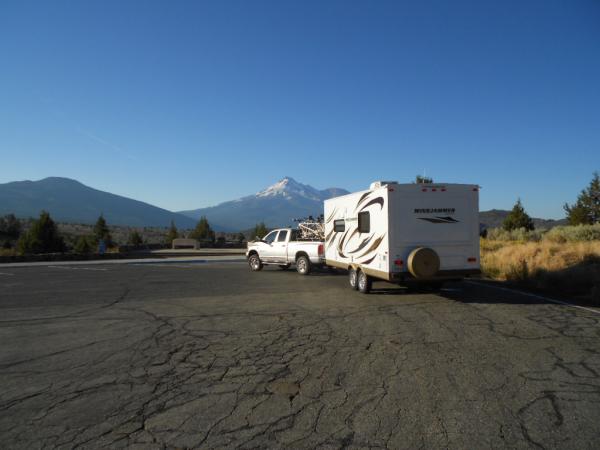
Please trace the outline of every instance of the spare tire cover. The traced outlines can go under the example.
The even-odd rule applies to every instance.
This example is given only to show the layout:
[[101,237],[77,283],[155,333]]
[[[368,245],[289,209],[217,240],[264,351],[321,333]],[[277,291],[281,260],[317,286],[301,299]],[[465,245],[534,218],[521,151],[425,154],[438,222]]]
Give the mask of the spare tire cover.
[[408,268],[411,274],[416,278],[431,278],[439,271],[440,265],[440,260],[438,255],[433,249],[424,247],[415,248],[409,255],[408,260]]

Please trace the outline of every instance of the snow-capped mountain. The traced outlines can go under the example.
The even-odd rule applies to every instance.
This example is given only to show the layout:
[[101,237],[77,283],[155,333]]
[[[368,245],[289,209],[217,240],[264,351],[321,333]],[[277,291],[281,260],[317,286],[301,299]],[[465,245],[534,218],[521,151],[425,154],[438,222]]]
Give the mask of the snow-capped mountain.
[[322,192],[308,185],[302,184],[290,177],[284,177],[283,179],[256,194],[256,197],[271,197],[280,196],[291,199],[295,196],[298,196],[319,201],[322,200]]
[[179,212],[195,220],[205,215],[215,230],[226,231],[234,231],[252,228],[258,223],[264,221],[267,226],[274,227],[293,225],[293,219],[310,215],[317,216],[323,213],[323,201],[334,196],[348,194],[346,190],[338,188],[330,188],[322,190],[298,182],[291,177],[284,177],[283,179],[253,195],[230,201],[211,207]]

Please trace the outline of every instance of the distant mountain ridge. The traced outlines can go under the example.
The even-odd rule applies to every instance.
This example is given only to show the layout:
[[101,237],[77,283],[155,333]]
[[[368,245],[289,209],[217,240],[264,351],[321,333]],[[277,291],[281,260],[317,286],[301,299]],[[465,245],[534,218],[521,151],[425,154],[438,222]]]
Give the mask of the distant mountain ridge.
[[178,212],[196,220],[205,215],[212,227],[219,231],[232,231],[249,229],[262,221],[270,227],[292,226],[295,218],[302,218],[310,215],[317,216],[323,213],[323,200],[337,196],[347,194],[346,190],[339,188],[329,188],[321,190],[298,182],[288,175],[276,183],[252,195],[219,204],[215,206]]
[[14,213],[18,217],[25,218],[38,216],[41,210],[47,210],[56,221],[79,223],[94,223],[101,213],[110,225],[146,226],[166,227],[173,220],[179,228],[193,228],[196,222],[188,217],[139,201],[91,188],[73,179],[57,177],[50,177],[37,181],[20,181],[0,184],[0,214]]
[[[276,183],[254,194],[206,208],[174,212],[139,201],[91,188],[73,179],[57,177],[51,177],[36,181],[19,181],[0,184],[0,215],[12,213],[22,218],[37,217],[42,209],[49,211],[54,219],[61,222],[82,223],[87,224],[95,222],[102,213],[109,224],[139,227],[146,226],[167,227],[173,220],[178,228],[194,228],[200,216],[206,216],[214,229],[218,231],[233,231],[248,230],[263,220],[268,227],[294,226],[294,219],[310,215],[317,216],[323,212],[323,200],[337,196],[348,194],[346,190],[339,188],[318,189],[298,182],[290,177],[285,177]],[[500,227],[509,211],[495,209],[480,212],[480,222],[486,224],[488,228]],[[565,219],[557,220],[533,218],[535,228],[550,228],[567,223]]]
[[[479,213],[480,222],[484,224],[489,228],[497,228],[502,226],[505,218],[509,215],[510,211],[505,210],[494,209],[487,211],[483,211]],[[557,220],[551,219],[532,218],[535,229],[548,229],[557,226],[567,225],[567,219],[561,219]]]

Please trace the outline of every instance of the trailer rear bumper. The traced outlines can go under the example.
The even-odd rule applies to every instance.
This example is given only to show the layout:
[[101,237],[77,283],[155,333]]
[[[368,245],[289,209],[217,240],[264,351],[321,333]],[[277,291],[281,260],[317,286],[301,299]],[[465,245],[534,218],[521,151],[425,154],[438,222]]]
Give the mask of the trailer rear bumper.
[[406,280],[428,281],[435,280],[456,280],[473,277],[478,277],[482,274],[480,269],[463,269],[459,270],[439,270],[433,277],[425,279],[426,278],[416,278],[409,272],[393,272],[389,274],[389,281],[400,282]]

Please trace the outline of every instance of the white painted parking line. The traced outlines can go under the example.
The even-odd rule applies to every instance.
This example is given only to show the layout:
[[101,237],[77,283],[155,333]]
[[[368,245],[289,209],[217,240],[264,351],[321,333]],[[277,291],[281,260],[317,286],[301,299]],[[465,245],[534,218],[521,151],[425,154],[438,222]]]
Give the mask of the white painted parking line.
[[3,269],[22,267],[53,267],[64,266],[68,267],[95,266],[101,265],[106,266],[124,264],[138,264],[161,263],[178,263],[185,264],[202,261],[205,262],[215,262],[246,261],[243,255],[228,255],[207,255],[200,258],[196,256],[192,257],[147,258],[131,259],[84,260],[82,261],[51,261],[39,262],[17,263],[1,263],[0,268]]
[[193,269],[204,266],[214,264],[246,264],[245,260],[198,260],[186,262],[178,261],[171,262],[167,261],[161,262],[145,262],[131,263],[128,265],[142,267],[140,266],[159,267],[171,267],[178,268]]
[[103,268],[95,268],[81,267],[63,266],[49,265],[48,268],[62,269],[77,270],[98,271],[106,271],[109,269]]
[[516,294],[524,295],[553,303],[580,309],[588,311],[593,313],[600,314],[600,310],[590,308],[572,304],[567,302],[550,298],[536,294],[531,293],[509,288],[478,282],[477,281],[465,280],[468,283],[475,285],[488,287]]

